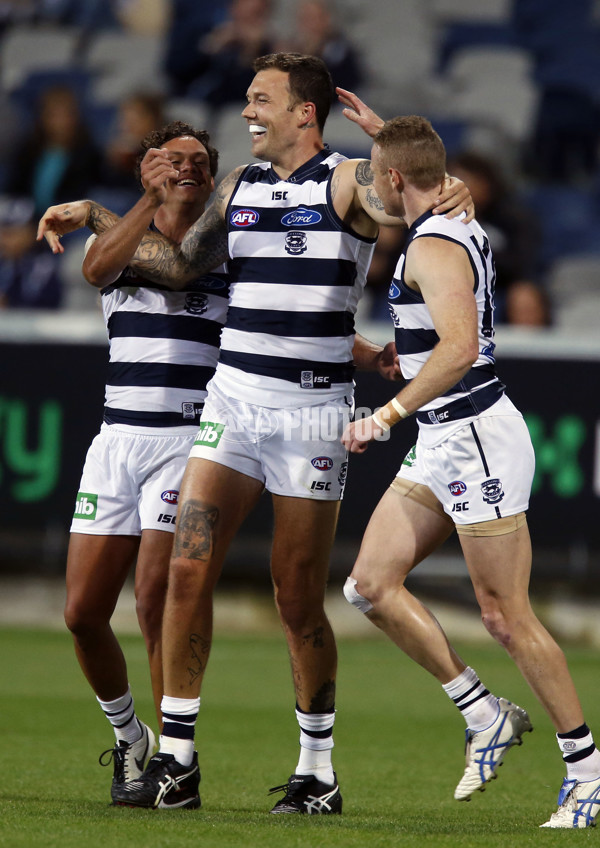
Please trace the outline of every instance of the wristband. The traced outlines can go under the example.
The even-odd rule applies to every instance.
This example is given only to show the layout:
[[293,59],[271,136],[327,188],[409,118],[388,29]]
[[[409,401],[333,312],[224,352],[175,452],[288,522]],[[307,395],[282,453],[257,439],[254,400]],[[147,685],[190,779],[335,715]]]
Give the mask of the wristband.
[[407,411],[397,399],[396,397],[391,399],[391,403],[394,408],[403,419],[409,417],[409,413]]
[[390,431],[391,425],[385,422],[379,417],[377,413],[373,413],[371,417],[375,424],[379,427],[385,432]]

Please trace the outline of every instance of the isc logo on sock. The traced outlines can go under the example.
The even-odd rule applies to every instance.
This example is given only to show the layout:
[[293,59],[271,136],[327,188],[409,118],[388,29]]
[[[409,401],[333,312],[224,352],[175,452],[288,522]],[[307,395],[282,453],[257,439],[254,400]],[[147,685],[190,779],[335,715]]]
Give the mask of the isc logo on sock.
[[97,512],[98,498],[97,494],[78,492],[76,502],[74,514],[74,518],[89,520],[95,520]]
[[215,448],[218,444],[225,428],[225,424],[220,424],[206,421],[208,422],[202,422],[194,443],[196,445],[201,445]]

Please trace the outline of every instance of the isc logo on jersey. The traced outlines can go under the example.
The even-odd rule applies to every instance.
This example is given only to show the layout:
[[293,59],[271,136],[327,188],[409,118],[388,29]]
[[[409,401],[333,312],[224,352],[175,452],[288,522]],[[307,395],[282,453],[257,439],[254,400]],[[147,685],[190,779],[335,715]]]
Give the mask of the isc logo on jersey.
[[98,500],[98,495],[84,492],[78,492],[75,505],[74,518],[89,520],[95,520],[97,512]]
[[209,447],[216,448],[219,442],[225,428],[224,424],[215,423],[206,421],[201,423],[200,428],[195,438],[194,445],[199,445]]
[[243,228],[255,225],[259,220],[259,214],[255,211],[251,209],[240,209],[232,212],[230,216],[230,223],[234,226]]

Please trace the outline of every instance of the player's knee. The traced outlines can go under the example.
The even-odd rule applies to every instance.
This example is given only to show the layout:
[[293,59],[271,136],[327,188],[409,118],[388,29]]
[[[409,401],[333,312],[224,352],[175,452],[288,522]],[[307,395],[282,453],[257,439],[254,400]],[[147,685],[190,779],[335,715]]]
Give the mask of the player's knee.
[[64,609],[64,617],[65,623],[69,631],[76,637],[82,639],[93,636],[97,630],[108,622],[108,618],[100,614],[98,610],[92,610],[80,603],[68,600]]
[[373,604],[356,590],[357,580],[350,576],[347,579],[344,585],[343,590],[346,600],[360,611],[366,614],[373,609]]
[[491,610],[483,610],[481,618],[486,629],[497,642],[504,647],[508,648],[511,642],[511,635],[510,630],[503,614],[497,609]]

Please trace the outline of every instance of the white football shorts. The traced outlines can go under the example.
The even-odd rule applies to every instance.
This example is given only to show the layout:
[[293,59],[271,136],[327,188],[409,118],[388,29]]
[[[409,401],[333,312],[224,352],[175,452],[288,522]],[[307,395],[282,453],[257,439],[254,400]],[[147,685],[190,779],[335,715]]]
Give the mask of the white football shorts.
[[147,434],[117,425],[103,424],[99,433],[94,439],[88,451],[83,470],[70,532],[98,535],[140,535],[143,529],[154,529],[174,532],[180,484],[196,430],[188,427],[178,429],[186,431],[174,434],[170,427],[168,434],[154,428]]
[[336,501],[343,497],[348,465],[346,451],[340,440],[345,426],[350,419],[353,409],[352,398],[329,399],[326,403],[295,409],[277,409],[254,405],[227,396],[210,384],[201,421],[190,455],[219,463],[260,481],[271,494]]
[[526,423],[520,415],[491,415],[475,418],[444,441],[432,447],[424,447],[419,440],[405,458],[397,476],[429,487],[455,524],[471,524],[514,515],[527,510],[535,466],[535,456]]

